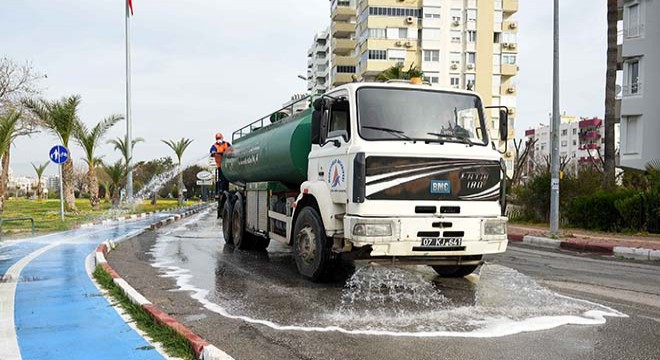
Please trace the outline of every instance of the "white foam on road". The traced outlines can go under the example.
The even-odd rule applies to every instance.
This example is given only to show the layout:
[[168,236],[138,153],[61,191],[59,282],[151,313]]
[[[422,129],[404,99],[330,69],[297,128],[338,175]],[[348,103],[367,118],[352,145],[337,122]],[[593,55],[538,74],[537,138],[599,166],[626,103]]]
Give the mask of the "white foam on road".
[[[318,324],[289,324],[235,313],[229,308],[209,300],[210,289],[203,289],[193,285],[193,274],[187,269],[180,267],[171,252],[173,245],[180,240],[170,236],[163,236],[158,239],[152,251],[155,261],[152,265],[160,270],[164,276],[175,279],[178,290],[190,292],[192,298],[198,301],[207,309],[227,318],[265,326],[276,330],[310,332],[338,332],[343,334],[407,337],[443,337],[490,338],[550,329],[565,325],[605,325],[607,317],[627,317],[623,313],[603,305],[557,294],[539,285],[532,279],[512,269],[497,265],[484,265],[481,276],[478,280],[474,306],[452,306],[451,301],[445,301],[440,294],[432,295],[429,291],[432,282],[419,275],[406,275],[410,270],[384,267],[381,275],[386,282],[379,283],[371,273],[358,271],[354,277],[367,274],[369,285],[376,289],[387,289],[385,294],[349,286],[345,289],[341,299],[348,299],[349,304],[342,304],[336,309],[329,309],[314,320]],[[407,312],[404,305],[400,307],[403,311],[364,311],[364,307],[351,312],[350,301],[371,300],[405,304],[411,301],[423,308]],[[391,285],[397,282],[406,286]],[[433,301],[424,302],[429,296]],[[365,283],[358,280],[355,284]]]

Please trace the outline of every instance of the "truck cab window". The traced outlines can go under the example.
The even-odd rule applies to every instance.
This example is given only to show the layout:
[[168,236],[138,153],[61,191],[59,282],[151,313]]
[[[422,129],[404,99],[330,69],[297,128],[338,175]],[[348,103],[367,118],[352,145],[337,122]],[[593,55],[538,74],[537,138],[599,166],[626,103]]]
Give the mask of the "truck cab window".
[[350,138],[350,128],[349,105],[348,101],[339,101],[332,105],[330,112],[330,117],[328,129],[328,138],[333,137],[342,136],[347,142]]

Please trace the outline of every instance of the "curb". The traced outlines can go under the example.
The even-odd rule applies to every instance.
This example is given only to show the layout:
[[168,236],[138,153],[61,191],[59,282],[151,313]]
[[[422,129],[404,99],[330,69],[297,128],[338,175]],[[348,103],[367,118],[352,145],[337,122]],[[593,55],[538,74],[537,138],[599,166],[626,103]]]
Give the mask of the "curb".
[[650,261],[660,261],[660,250],[647,249],[643,248],[623,247],[593,243],[583,239],[571,238],[564,240],[560,240],[543,237],[533,236],[513,233],[515,234],[508,234],[508,240],[512,242],[519,242],[533,246],[547,248],[560,249],[605,255],[609,255],[627,259]]
[[[185,338],[193,350],[197,359],[204,360],[233,360],[233,358],[223,351],[212,345],[154,305],[147,299],[123,279],[119,275],[109,264],[106,259],[107,254],[116,247],[116,243],[124,241],[137,236],[148,230],[154,230],[168,224],[188,217],[199,212],[207,207],[207,205],[196,205],[181,213],[151,224],[143,229],[116,239],[113,241],[107,240],[99,244],[95,252],[96,265],[100,265],[105,271],[109,273],[115,283],[133,303],[139,306],[153,318],[156,322],[169,328]],[[172,211],[170,209],[163,211]]]
[[[134,220],[136,219],[150,217],[160,213],[167,212],[171,212],[177,210],[177,208],[170,208],[166,209],[155,211],[136,214],[131,214],[116,216],[109,219],[101,220],[96,220],[92,222],[75,225],[72,226],[71,229],[75,229],[86,228],[91,227],[97,225],[104,225],[109,224],[115,222],[120,222]],[[194,208],[206,205],[192,205],[187,208]],[[176,217],[181,215],[173,215]]]

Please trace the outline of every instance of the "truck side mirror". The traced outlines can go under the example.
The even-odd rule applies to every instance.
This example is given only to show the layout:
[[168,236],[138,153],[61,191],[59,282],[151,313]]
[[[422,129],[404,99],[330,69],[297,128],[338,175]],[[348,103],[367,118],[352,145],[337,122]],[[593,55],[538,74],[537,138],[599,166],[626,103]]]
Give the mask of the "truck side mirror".
[[[315,110],[312,112],[311,129],[311,143],[314,144],[320,145],[320,138],[321,120],[323,113],[321,110]],[[316,102],[314,103],[315,107],[316,107]]]
[[499,115],[499,130],[500,140],[503,141],[507,141],[508,139],[508,111],[503,109],[504,110],[500,110]]
[[320,111],[323,109],[324,105],[325,102],[323,98],[318,98],[313,102],[313,106],[314,110],[319,111]]

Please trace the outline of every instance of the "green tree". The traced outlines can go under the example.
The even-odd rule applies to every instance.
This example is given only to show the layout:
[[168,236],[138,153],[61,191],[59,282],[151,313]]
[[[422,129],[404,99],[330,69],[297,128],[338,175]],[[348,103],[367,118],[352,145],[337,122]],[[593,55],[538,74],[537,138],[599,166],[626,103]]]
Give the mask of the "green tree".
[[183,175],[181,170],[182,158],[185,151],[188,147],[193,141],[192,139],[182,138],[178,141],[170,140],[160,140],[164,143],[171,149],[173,150],[177,158],[178,173],[178,177],[177,188],[178,188],[177,195],[179,206],[183,206],[183,190],[184,186],[183,181]]
[[404,70],[404,63],[400,62],[384,70],[376,76],[376,80],[384,82],[391,80],[409,80],[412,78],[419,78],[423,76],[423,72],[419,68],[415,67],[414,63],[410,66],[408,70]]
[[78,109],[81,99],[79,95],[74,95],[57,100],[51,101],[43,99],[34,100],[28,99],[23,101],[24,106],[35,114],[39,120],[41,126],[48,130],[59,138],[63,146],[69,150],[69,160],[62,165],[62,183],[64,191],[64,195],[65,207],[67,211],[78,211],[75,204],[74,185],[74,167],[69,144],[77,129],[80,125],[78,114]]
[[127,170],[126,166],[122,160],[117,160],[114,164],[110,165],[103,165],[103,169],[105,173],[108,176],[111,187],[112,193],[112,203],[113,207],[118,207],[120,203],[120,188],[124,181],[126,176]]
[[[109,140],[107,143],[113,145],[115,150],[118,150],[122,154],[125,164],[129,164],[131,159],[133,158],[129,158],[128,149],[127,145],[128,141],[126,135],[123,139],[119,137],[114,139]],[[144,138],[138,137],[131,141],[131,154],[133,154],[133,151],[137,143],[145,141]]]
[[36,165],[32,162],[31,164],[35,171],[37,176],[37,181],[36,196],[37,200],[41,200],[43,196],[42,192],[43,192],[41,181],[44,172],[47,167],[50,163],[50,161],[46,161],[46,162],[40,165]]
[[120,115],[111,115],[90,129],[82,123],[77,127],[74,135],[78,143],[86,154],[84,160],[88,166],[87,178],[88,190],[90,195],[89,198],[91,208],[98,211],[100,202],[99,195],[99,184],[96,172],[97,166],[101,165],[100,161],[102,157],[97,157],[96,153],[102,139],[109,130],[118,122],[124,118]]
[[[13,110],[11,110],[5,114],[0,114],[0,158],[4,157],[5,153],[9,150],[10,146],[16,135],[17,128],[19,121],[21,117],[21,113]],[[2,213],[4,206],[4,190],[7,188],[4,186],[0,188],[1,193],[0,194],[0,213]]]

